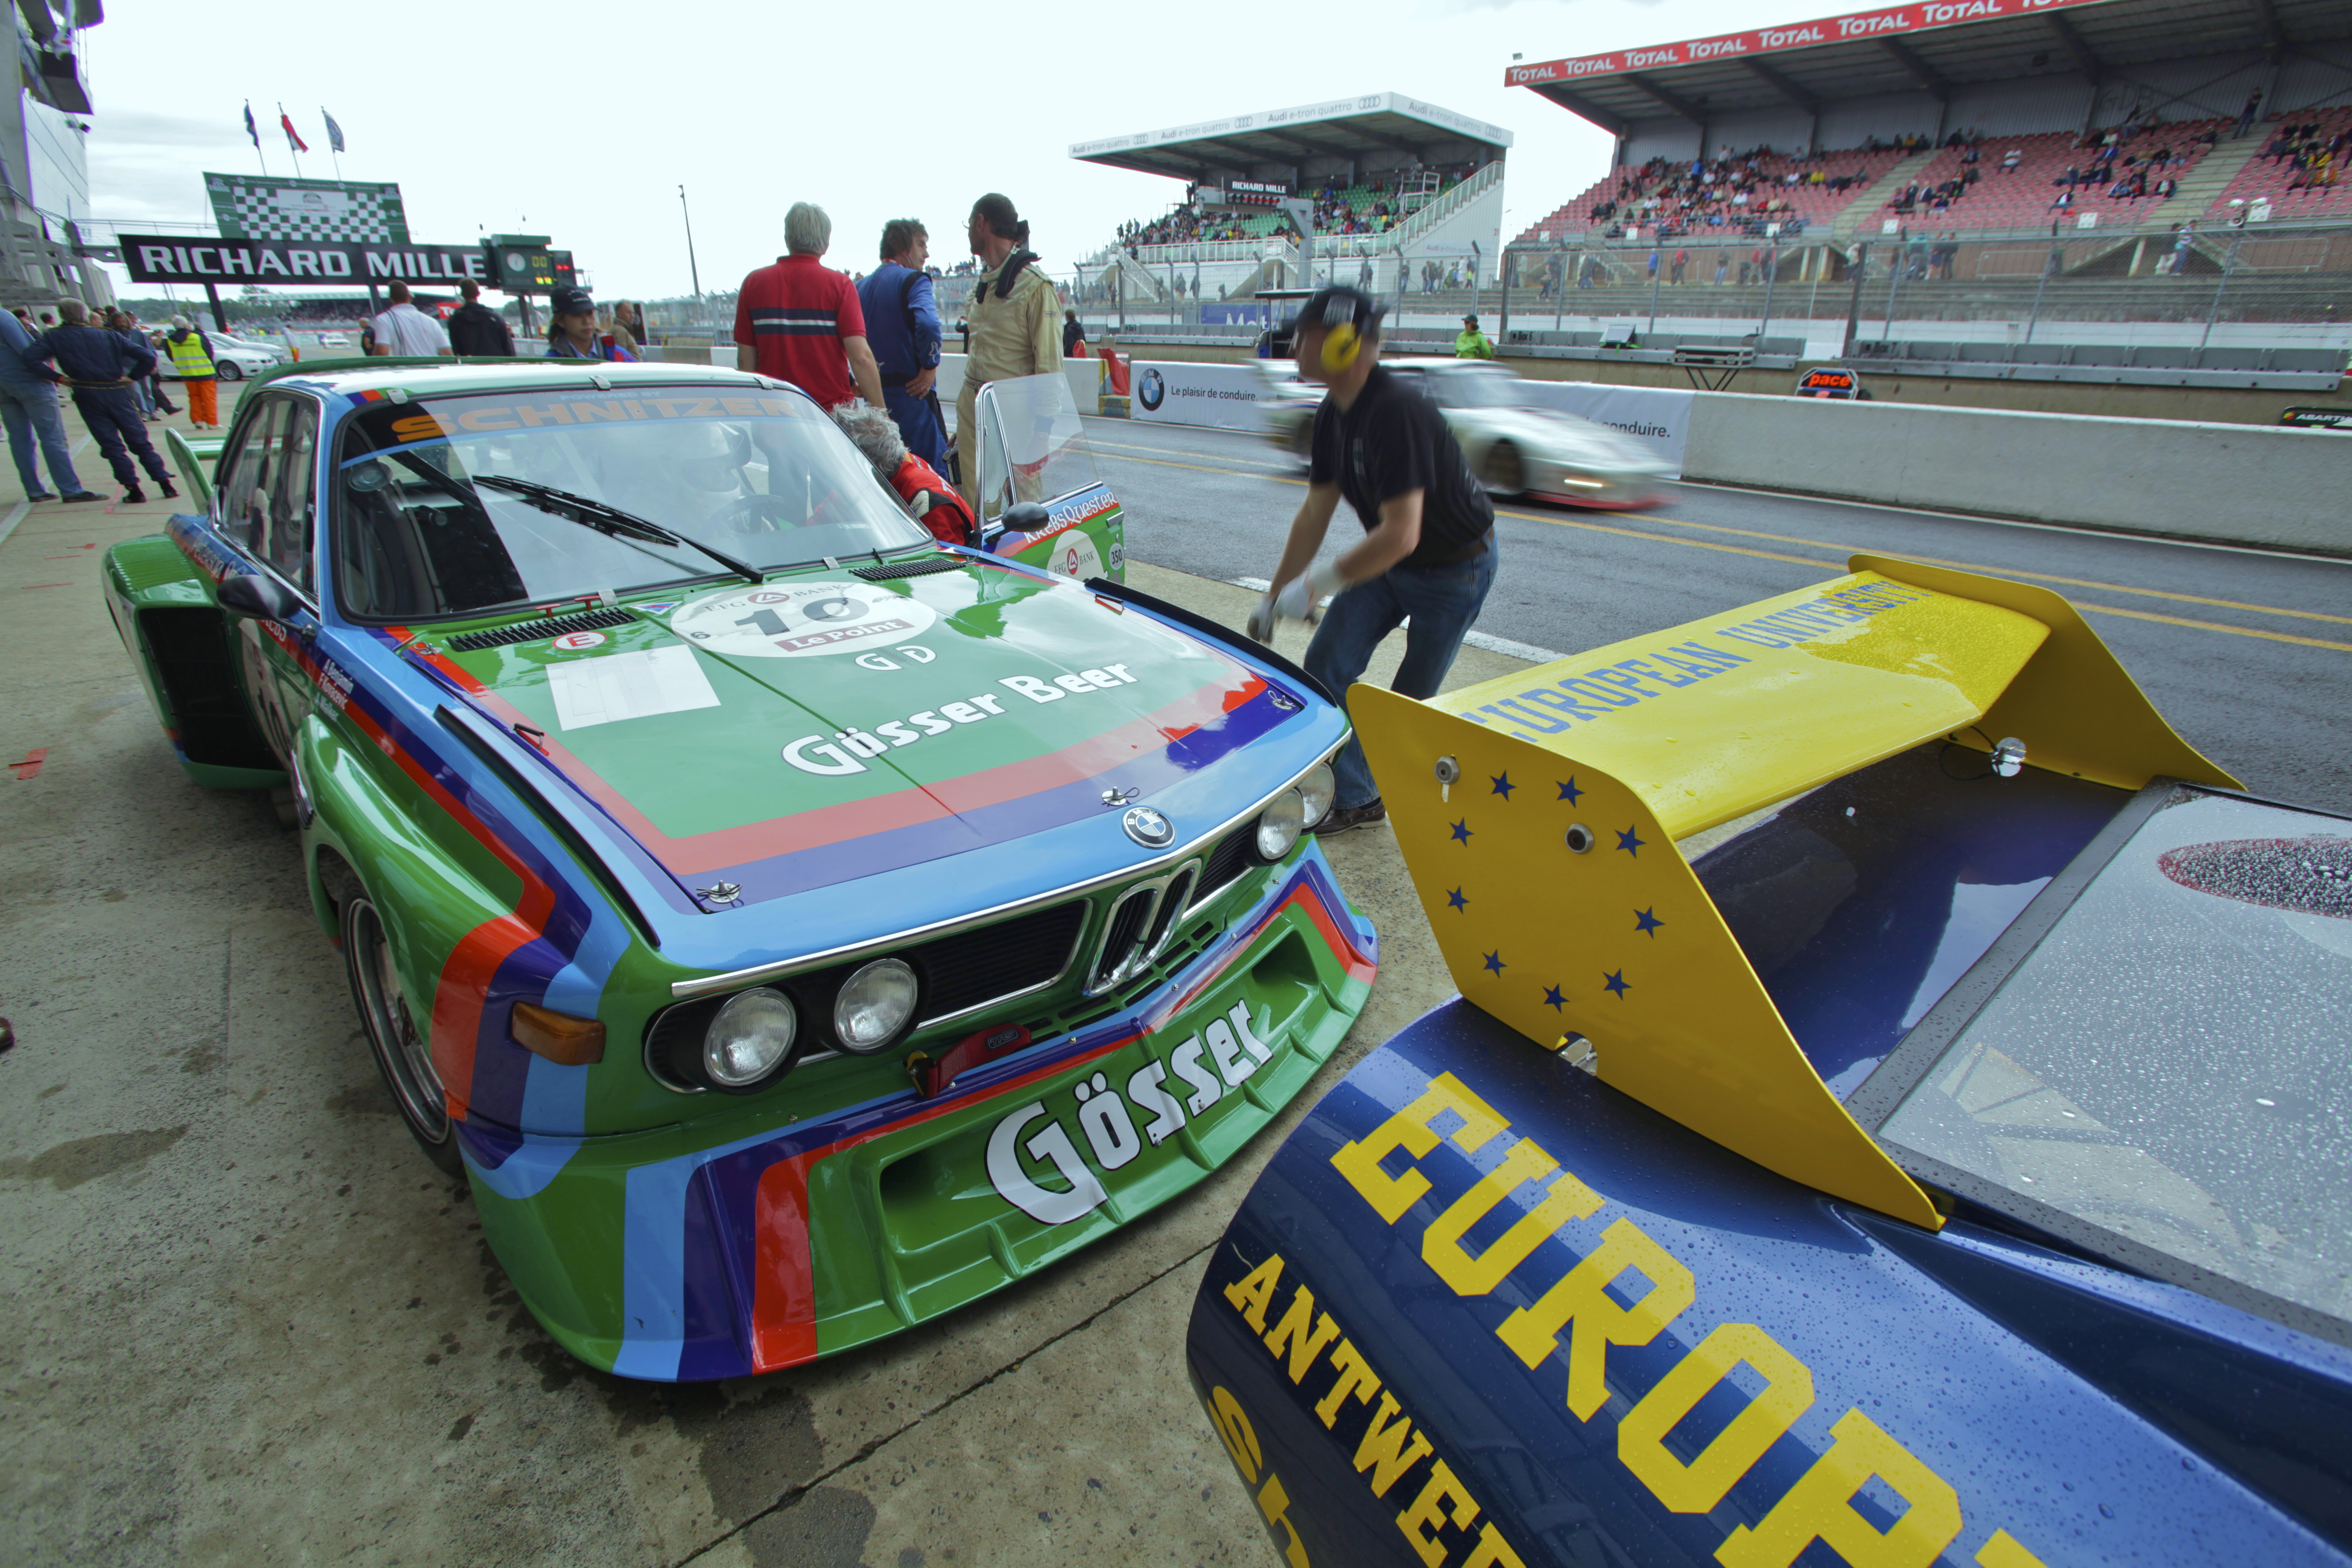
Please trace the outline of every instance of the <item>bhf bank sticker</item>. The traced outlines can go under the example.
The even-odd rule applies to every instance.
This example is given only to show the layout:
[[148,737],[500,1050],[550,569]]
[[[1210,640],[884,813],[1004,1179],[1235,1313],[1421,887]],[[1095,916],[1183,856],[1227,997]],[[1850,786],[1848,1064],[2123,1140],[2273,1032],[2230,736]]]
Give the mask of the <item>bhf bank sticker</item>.
[[877,641],[900,641],[928,630],[938,620],[937,613],[918,600],[860,583],[817,581],[740,589],[688,601],[669,618],[671,632],[693,645],[724,657],[803,657],[858,651]]

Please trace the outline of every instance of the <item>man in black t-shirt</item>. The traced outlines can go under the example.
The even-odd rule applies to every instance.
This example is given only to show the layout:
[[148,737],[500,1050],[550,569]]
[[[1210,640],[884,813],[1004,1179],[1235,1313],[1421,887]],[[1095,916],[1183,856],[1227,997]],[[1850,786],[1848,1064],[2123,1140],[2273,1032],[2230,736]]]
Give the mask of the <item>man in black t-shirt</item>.
[[[1381,305],[1357,289],[1334,286],[1309,298],[1296,322],[1296,353],[1302,376],[1329,389],[1314,418],[1308,492],[1294,520],[1272,589],[1249,619],[1250,636],[1267,641],[1277,617],[1305,618],[1318,599],[1331,599],[1304,658],[1306,669],[1342,700],[1368,666],[1379,642],[1410,616],[1406,650],[1391,689],[1417,700],[1435,695],[1492,585],[1497,561],[1492,507],[1437,408],[1422,393],[1377,365]],[[1316,831],[1327,834],[1385,818],[1385,808],[1360,744],[1352,739],[1335,760],[1335,806]],[[1357,513],[1367,536],[1328,562],[1314,559],[1343,497]]]

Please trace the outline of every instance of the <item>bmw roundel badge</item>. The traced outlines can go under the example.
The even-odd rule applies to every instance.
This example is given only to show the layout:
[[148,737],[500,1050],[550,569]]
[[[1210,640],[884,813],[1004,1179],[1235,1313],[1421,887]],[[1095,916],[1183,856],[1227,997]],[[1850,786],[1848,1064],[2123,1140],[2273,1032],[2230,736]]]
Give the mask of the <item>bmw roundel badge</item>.
[[1122,826],[1129,837],[1142,847],[1153,849],[1165,848],[1174,840],[1176,829],[1172,821],[1157,809],[1146,806],[1135,806],[1123,813]]
[[1160,407],[1165,393],[1164,379],[1157,369],[1146,368],[1137,382],[1137,396],[1146,411],[1156,411]]

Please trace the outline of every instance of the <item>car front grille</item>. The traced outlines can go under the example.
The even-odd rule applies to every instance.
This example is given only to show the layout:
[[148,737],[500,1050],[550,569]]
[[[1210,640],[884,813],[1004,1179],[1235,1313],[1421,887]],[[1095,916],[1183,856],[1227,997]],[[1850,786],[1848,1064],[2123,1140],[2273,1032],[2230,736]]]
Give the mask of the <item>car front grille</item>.
[[1086,923],[1087,902],[1080,899],[911,948],[900,954],[917,968],[925,984],[924,1019],[925,1023],[979,1008],[996,999],[1029,991],[1048,984],[1064,973]]
[[1116,981],[1142,951],[1147,923],[1155,908],[1156,885],[1148,884],[1132,889],[1121,897],[1112,909],[1106,935],[1089,977],[1089,990],[1099,991]]
[[1195,900],[1206,898],[1230,885],[1256,863],[1254,852],[1256,824],[1254,820],[1228,833],[1209,854],[1194,896]]

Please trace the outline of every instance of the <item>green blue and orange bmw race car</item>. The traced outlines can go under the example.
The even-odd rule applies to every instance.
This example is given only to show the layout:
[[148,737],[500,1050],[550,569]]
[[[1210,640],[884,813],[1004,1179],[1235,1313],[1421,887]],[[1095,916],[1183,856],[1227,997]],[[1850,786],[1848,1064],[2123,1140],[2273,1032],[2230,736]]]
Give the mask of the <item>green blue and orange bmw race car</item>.
[[[637,1378],[708,1379],[781,1368],[898,1331],[1000,1288],[1199,1183],[1307,1082],[1364,1004],[1377,950],[1307,832],[1327,809],[1346,718],[1310,679],[1265,650],[1119,583],[1116,499],[1075,466],[1076,418],[1004,418],[1001,517],[1023,559],[938,544],[799,390],[753,375],[690,366],[377,361],[286,367],[248,389],[208,479],[207,510],[110,552],[107,600],[184,768],[202,785],[277,790],[299,834],[318,921],[342,950],[366,1038],[409,1129],[436,1164],[470,1181],[488,1241],[539,1321],[584,1362]],[[1085,584],[1026,563],[1029,551],[1109,571]]]

